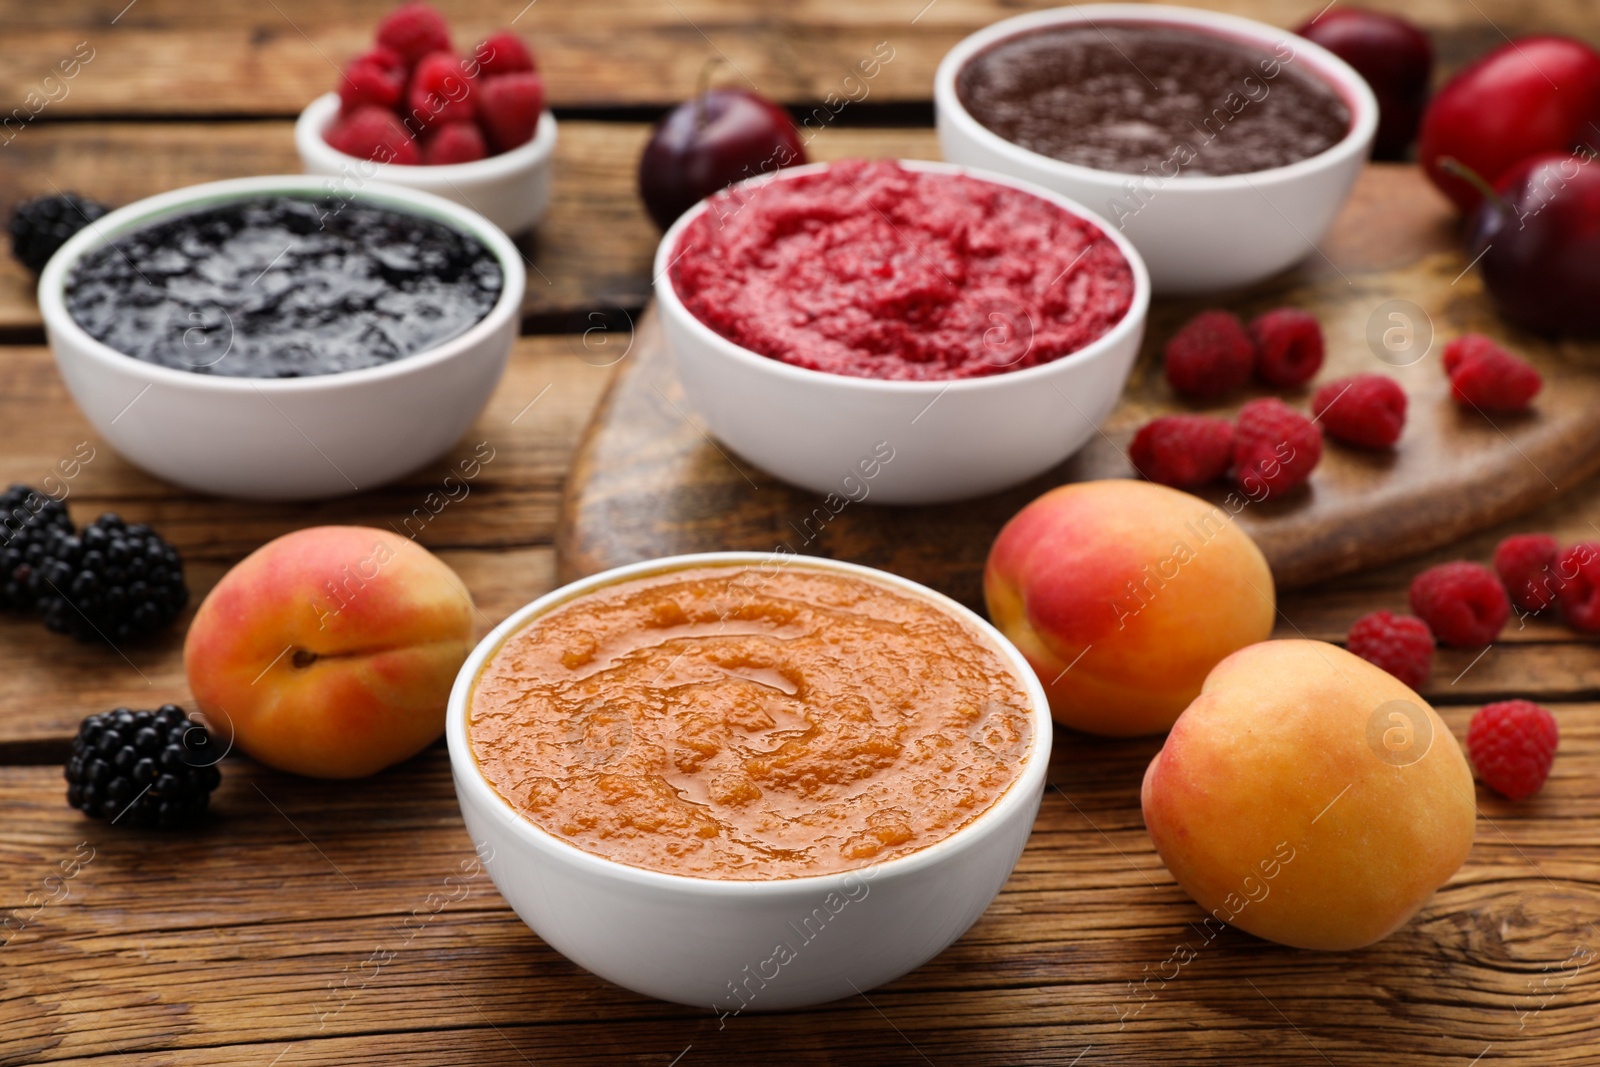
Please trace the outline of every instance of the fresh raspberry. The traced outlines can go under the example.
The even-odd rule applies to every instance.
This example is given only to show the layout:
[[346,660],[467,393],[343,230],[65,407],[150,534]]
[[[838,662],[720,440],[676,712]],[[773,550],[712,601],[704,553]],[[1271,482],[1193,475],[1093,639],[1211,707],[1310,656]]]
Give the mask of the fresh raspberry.
[[1386,376],[1368,373],[1330,382],[1319,388],[1313,396],[1312,410],[1330,436],[1347,444],[1379,449],[1392,447],[1400,437],[1404,426],[1408,403],[1406,394],[1397,382]]
[[1257,350],[1255,372],[1264,382],[1279,388],[1296,388],[1311,380],[1322,366],[1324,358],[1324,340],[1320,324],[1314,316],[1300,309],[1286,307],[1269,311],[1252,320],[1248,329]]
[[1505,588],[1493,572],[1479,563],[1456,561],[1429,568],[1414,578],[1410,588],[1410,604],[1413,612],[1424,620],[1441,643],[1461,647],[1474,647],[1492,642],[1499,634],[1510,616],[1510,605]]
[[430,53],[452,51],[448,25],[443,16],[430,5],[420,2],[404,3],[392,11],[379,23],[376,34],[377,43],[402,57],[407,64],[413,65]]
[[1450,377],[1453,397],[1459,404],[1486,412],[1518,413],[1526,410],[1542,387],[1542,378],[1535,368],[1484,336],[1468,334],[1449,343],[1444,351],[1444,364]]
[[1555,537],[1539,534],[1509,536],[1501,542],[1494,553],[1494,566],[1514,605],[1523,612],[1542,612],[1554,604],[1561,583],[1554,566],[1561,551]]
[[399,54],[388,48],[377,46],[351,60],[351,64],[369,63],[394,73],[404,81],[409,71],[409,65]]
[[370,106],[361,108],[349,116],[340,120],[325,133],[325,140],[333,148],[359,158],[402,165],[415,165],[421,163],[421,153],[415,141],[394,113],[384,109]]
[[1559,744],[1559,728],[1554,716],[1542,706],[1526,700],[1510,700],[1485,705],[1474,715],[1469,725],[1467,747],[1478,776],[1486,785],[1512,800],[1521,800],[1538,792],[1547,778]]
[[1323,447],[1321,432],[1309,419],[1274,397],[1250,401],[1242,407],[1235,423],[1233,457],[1235,482],[1255,501],[1282,494],[1305,483],[1319,462]]
[[1212,481],[1225,473],[1231,461],[1233,446],[1233,428],[1226,420],[1198,415],[1179,414],[1160,417],[1143,426],[1136,434],[1129,448],[1130,459],[1137,470],[1150,481],[1178,488],[1191,488]]
[[437,129],[426,142],[423,151],[423,163],[431,165],[443,165],[469,162],[485,158],[488,153],[483,137],[475,124],[468,122],[454,122]]
[[342,115],[348,116],[360,108],[369,106],[392,111],[399,101],[404,89],[403,75],[367,60],[355,60],[345,68],[338,87]]
[[504,152],[532,140],[544,106],[544,91],[541,76],[532,72],[521,72],[487,78],[482,82],[479,108],[481,123],[489,143],[496,152]]
[[1237,316],[1223,310],[1210,310],[1197,315],[1178,330],[1168,342],[1165,349],[1165,373],[1172,388],[1181,395],[1198,399],[1213,399],[1234,391],[1249,380],[1255,361],[1255,346]]
[[475,49],[473,56],[478,65],[478,76],[489,77],[504,74],[536,71],[537,67],[532,53],[520,37],[507,29],[498,31],[487,38]]
[[1385,610],[1362,615],[1352,626],[1347,634],[1346,647],[1350,652],[1386,671],[1414,690],[1420,690],[1430,677],[1435,645],[1434,637],[1426,622],[1416,616],[1404,615],[1397,616]]
[[1568,548],[1556,562],[1555,569],[1559,584],[1557,594],[1564,617],[1570,626],[1582,632],[1600,633],[1600,542],[1589,541],[1576,544]]
[[1464,359],[1479,357],[1489,352],[1500,350],[1500,346],[1487,336],[1479,334],[1464,334],[1445,345],[1442,355],[1443,367],[1447,376],[1453,375]]
[[462,121],[470,122],[475,118],[477,83],[468,75],[465,64],[449,52],[438,52],[426,56],[417,63],[406,96],[406,117],[410,126],[420,130]]

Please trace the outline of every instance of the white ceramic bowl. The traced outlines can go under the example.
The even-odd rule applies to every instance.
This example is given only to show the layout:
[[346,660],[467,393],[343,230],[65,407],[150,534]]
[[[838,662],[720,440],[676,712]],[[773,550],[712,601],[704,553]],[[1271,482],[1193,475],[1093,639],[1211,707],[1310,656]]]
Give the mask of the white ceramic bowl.
[[263,499],[314,499],[365,490],[402,476],[440,456],[463,435],[496,387],[518,331],[525,278],[521,254],[501,231],[476,213],[427,193],[371,182],[346,197],[435,219],[479,239],[497,259],[504,279],[500,297],[484,319],[462,334],[435,347],[382,366],[294,379],[264,379],[207,375],[160,366],[122,354],[87,334],[66,311],[64,285],[81,256],[166,217],[251,196],[283,194],[324,195],[325,183],[317,177],[294,175],[236,179],[187,187],[138,201],[104,216],[66,242],[42,272],[37,296],[50,346],[67,387],[93,428],[129,461],[155,475],[189,489],[223,496]]
[[295,125],[295,144],[305,172],[338,179],[325,184],[331,189],[357,188],[369,181],[385,182],[444,197],[481,214],[509,234],[516,235],[534,226],[543,216],[549,204],[552,175],[552,159],[557,140],[557,123],[551,111],[544,110],[532,140],[507,152],[473,162],[435,166],[411,166],[379,163],[348,155],[328,145],[323,136],[340,111],[339,94],[330,92],[312,101],[301,113]]
[[[618,985],[665,1000],[721,1011],[790,1009],[850,996],[906,974],[950,945],[980,916],[1010,875],[1032,829],[1045,783],[1053,730],[1044,691],[1022,655],[982,619],[953,601],[906,579],[852,564],[800,556],[782,565],[770,555],[728,552],[672,557],[616,568],[559,588],[514,613],[483,640],[465,662],[450,697],[446,733],[456,791],[469,834],[500,892],[523,920],[547,943],[578,964]],[[590,590],[635,576],[714,564],[810,567],[873,581],[922,598],[971,624],[1003,652],[1026,689],[1033,709],[1033,736],[1021,775],[988,811],[949,837],[903,857],[839,874],[764,881],[727,881],[660,873],[607,860],[547,833],[517,813],[485,779],[470,748],[466,720],[470,693],[483,667],[504,641],[535,617]],[[790,943],[795,958],[772,963],[778,942]]]
[[[895,504],[928,504],[973,497],[1007,488],[1049,470],[1083,446],[1114,407],[1139,351],[1151,289],[1143,262],[1131,243],[1093,212],[1057,193],[1013,178],[949,164],[901,160],[907,169],[963,175],[1024,190],[1100,227],[1118,247],[1134,274],[1134,295],[1125,317],[1094,342],[1053,362],[978,378],[943,381],[887,381],[816,371],[762,356],[721,336],[690,312],[675,293],[668,269],[683,231],[708,207],[704,202],[682,215],[663,236],[654,263],[654,289],[666,338],[676,357],[685,394],[715,436],[749,462],[786,481],[813,491]],[[740,184],[744,188],[814,172],[829,164],[784,169]],[[877,473],[865,478],[863,463],[871,463]]]
[[[1196,9],[1140,4],[1092,4],[1038,11],[1000,21],[963,39],[946,55],[937,70],[934,89],[938,135],[943,156],[951,162],[990,169],[1039,184],[1084,202],[1121,228],[1143,255],[1157,295],[1212,292],[1247,285],[1275,274],[1311,254],[1341,208],[1368,155],[1377,122],[1377,101],[1358,72],[1327,50],[1288,31],[1248,19]],[[973,56],[1001,40],[1046,27],[1082,23],[1140,22],[1182,26],[1249,44],[1269,53],[1281,43],[1291,49],[1294,62],[1335,89],[1351,111],[1351,126],[1345,138],[1323,153],[1283,167],[1230,176],[1178,175],[1163,182],[1138,175],[1100,170],[1060,161],[1018,146],[981,125],[961,104],[956,88],[957,74]]]

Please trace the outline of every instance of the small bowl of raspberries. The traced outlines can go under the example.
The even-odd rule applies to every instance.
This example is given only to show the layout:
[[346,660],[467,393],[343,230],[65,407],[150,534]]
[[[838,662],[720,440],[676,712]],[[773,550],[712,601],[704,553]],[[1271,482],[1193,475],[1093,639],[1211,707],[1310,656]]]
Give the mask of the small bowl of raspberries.
[[296,122],[296,145],[305,173],[328,176],[330,192],[352,194],[368,181],[386,182],[439,195],[478,212],[509,235],[521,233],[537,223],[549,203],[552,159],[557,137],[555,117],[545,108],[543,83],[528,45],[509,30],[496,31],[465,54],[456,52],[445,17],[425,3],[411,1],[393,10],[378,24],[374,47],[348,62],[335,89],[308,104]]

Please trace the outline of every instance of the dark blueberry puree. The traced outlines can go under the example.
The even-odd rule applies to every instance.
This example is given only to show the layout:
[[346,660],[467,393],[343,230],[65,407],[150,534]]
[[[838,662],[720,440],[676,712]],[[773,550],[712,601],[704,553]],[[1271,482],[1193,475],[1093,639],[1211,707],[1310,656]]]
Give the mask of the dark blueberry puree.
[[1179,174],[1232,175],[1280,167],[1320,154],[1346,137],[1352,119],[1346,103],[1298,56],[1291,33],[1269,50],[1178,25],[1106,22],[1065,25],[1025,32],[996,43],[970,59],[957,75],[957,92],[964,107],[981,125],[1023,148],[1066,162],[1108,171],[1172,178]]
[[124,235],[79,261],[66,284],[66,305],[74,320],[92,336],[124,354],[155,364],[196,373],[249,378],[286,378],[329,374],[384,365],[457,337],[483,319],[499,298],[504,278],[495,257],[480,241],[440,222],[417,215],[335,198],[262,196],[186,213]]

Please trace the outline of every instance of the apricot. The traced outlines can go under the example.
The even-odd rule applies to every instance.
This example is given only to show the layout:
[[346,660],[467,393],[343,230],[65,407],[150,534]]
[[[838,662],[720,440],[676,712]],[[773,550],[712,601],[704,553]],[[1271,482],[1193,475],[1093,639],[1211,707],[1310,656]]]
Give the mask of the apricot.
[[1053,717],[1062,724],[1098,735],[1127,736],[1164,732],[1199,693],[1207,673],[1228,654],[1270,636],[1276,608],[1273,579],[1262,553],[1223,507],[1170,488],[1146,482],[1121,479],[1064,485],[1040,496],[1007,522],[990,550],[983,582],[990,619],[1026,655],[1049,695]]
[[1181,887],[1218,922],[1294,947],[1344,951],[1369,945],[1404,925],[1462,864],[1473,841],[1476,811],[1472,776],[1455,738],[1427,702],[1387,672],[1334,645],[1306,640],[1276,640],[1254,645],[1227,658],[1207,677],[1202,694],[1184,711],[1146,771],[1142,789],[1143,818],[1155,847]]
[[472,645],[472,597],[451,567],[414,542],[382,529],[325,525],[301,530],[266,543],[226,573],[200,606],[185,638],[184,661],[189,684],[198,704],[219,732],[256,760],[278,769],[315,777],[342,778],[365,776],[412,756],[442,735],[448,693]]

